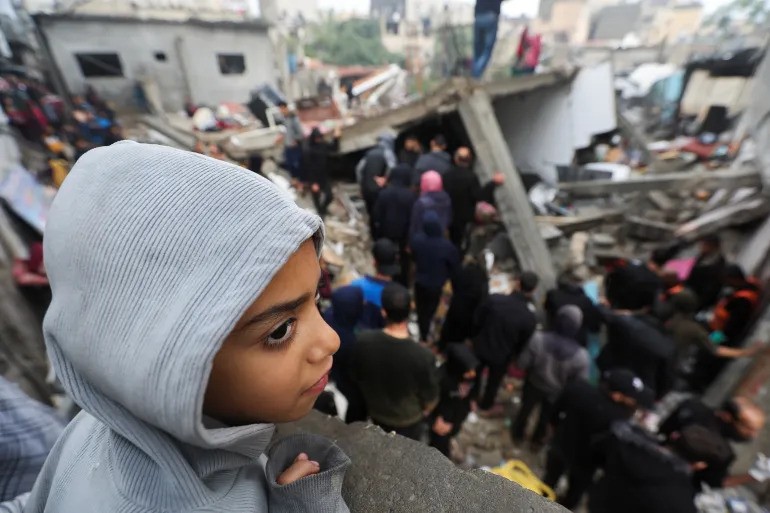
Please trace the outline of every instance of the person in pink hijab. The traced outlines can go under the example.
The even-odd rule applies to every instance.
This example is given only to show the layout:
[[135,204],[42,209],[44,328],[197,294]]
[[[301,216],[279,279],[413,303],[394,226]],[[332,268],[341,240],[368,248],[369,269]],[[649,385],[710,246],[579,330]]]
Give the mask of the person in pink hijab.
[[449,196],[443,189],[443,181],[441,175],[436,171],[432,170],[424,173],[421,178],[420,185],[420,197],[416,202],[412,211],[409,235],[409,241],[422,230],[424,215],[426,211],[434,211],[437,215],[444,231],[446,231],[452,220],[452,215],[451,200]]

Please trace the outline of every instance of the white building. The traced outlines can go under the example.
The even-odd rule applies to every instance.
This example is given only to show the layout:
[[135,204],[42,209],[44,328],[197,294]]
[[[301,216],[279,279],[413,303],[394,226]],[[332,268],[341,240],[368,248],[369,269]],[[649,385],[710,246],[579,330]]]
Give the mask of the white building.
[[88,84],[119,107],[134,105],[137,81],[148,81],[157,84],[163,108],[168,111],[181,110],[188,95],[195,103],[214,105],[224,101],[247,102],[251,90],[265,82],[274,84],[276,78],[274,57],[266,23],[259,21],[206,21],[195,19],[180,21],[109,16],[52,14],[35,16],[55,64],[55,69],[72,94],[81,93]]

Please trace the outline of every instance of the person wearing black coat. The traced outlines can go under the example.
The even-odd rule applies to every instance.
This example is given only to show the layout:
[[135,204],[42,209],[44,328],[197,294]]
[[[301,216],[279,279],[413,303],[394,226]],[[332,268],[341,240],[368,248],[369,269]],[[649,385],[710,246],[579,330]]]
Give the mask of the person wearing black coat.
[[373,213],[374,239],[387,238],[399,246],[400,261],[402,265],[400,274],[394,278],[403,285],[408,286],[409,266],[405,264],[410,261],[407,251],[412,210],[418,195],[411,189],[411,168],[405,164],[398,164],[391,171],[386,188],[380,192],[375,205]]
[[[476,314],[475,323],[478,332],[473,341],[475,354],[480,361],[474,391],[475,396],[480,396],[479,409],[486,410],[492,408],[500,385],[513,358],[517,357],[535,332],[537,321],[534,308],[530,306],[539,281],[536,273],[524,272],[517,282],[517,291],[509,295],[493,294],[486,299]],[[481,380],[484,369],[489,370],[485,390],[481,393]]]
[[333,195],[328,174],[328,165],[329,155],[339,150],[339,139],[341,135],[341,127],[338,126],[335,130],[332,143],[326,142],[322,133],[317,127],[312,130],[303,155],[303,168],[310,186],[314,204],[319,216],[324,218],[333,199]]
[[443,229],[438,216],[434,211],[427,210],[424,214],[422,231],[414,236],[411,241],[411,249],[416,268],[415,279],[415,298],[421,341],[427,341],[430,333],[430,328],[440,300],[445,283],[456,275],[460,265],[459,251],[443,236]]
[[422,154],[417,160],[414,166],[412,178],[412,186],[419,187],[422,175],[430,170],[438,172],[442,176],[448,172],[452,166],[452,160],[450,156],[446,151],[447,147],[447,142],[444,136],[439,134],[434,137],[430,143],[430,152]]
[[449,458],[451,439],[459,433],[463,424],[471,410],[471,392],[476,373],[476,368],[479,363],[472,350],[465,344],[451,344],[447,347],[446,354],[447,358],[440,370],[440,396],[438,405],[429,418],[431,427],[430,440],[430,445]]
[[685,284],[690,289],[699,297],[699,310],[705,310],[716,305],[722,289],[723,276],[727,263],[722,251],[720,238],[716,235],[703,237],[700,243],[700,252]]
[[596,362],[599,369],[605,371],[616,368],[626,368],[632,371],[643,381],[646,386],[654,390],[657,399],[662,398],[673,387],[676,350],[675,342],[665,334],[662,324],[647,311],[640,311],[633,314],[614,312],[602,307],[601,311],[607,328],[607,341],[597,358]]
[[441,332],[439,347],[442,351],[452,342],[463,343],[476,335],[474,321],[474,315],[489,293],[488,275],[482,263],[480,258],[466,257],[465,263],[453,281],[453,291],[450,303]]
[[451,198],[452,208],[452,221],[449,228],[450,239],[462,253],[466,245],[469,225],[474,219],[477,202],[484,201],[493,204],[494,191],[496,187],[504,182],[504,176],[499,173],[495,174],[494,178],[483,187],[472,168],[472,154],[470,149],[466,147],[461,147],[455,152],[454,165],[443,177],[444,189]]

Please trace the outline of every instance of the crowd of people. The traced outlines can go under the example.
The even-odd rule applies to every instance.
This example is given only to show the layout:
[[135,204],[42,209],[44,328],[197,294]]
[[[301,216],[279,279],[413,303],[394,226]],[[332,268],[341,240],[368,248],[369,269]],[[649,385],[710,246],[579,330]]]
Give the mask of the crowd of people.
[[[449,457],[451,443],[472,410],[484,418],[505,414],[497,393],[512,370],[524,376],[519,408],[511,422],[510,436],[515,446],[548,451],[543,483],[555,488],[566,477],[559,502],[575,510],[588,493],[588,511],[695,512],[694,498],[704,484],[717,488],[768,478],[766,464],[760,463],[751,476],[727,476],[734,454],[730,444],[754,439],[765,424],[763,411],[744,397],[734,397],[717,409],[708,408],[698,397],[712,384],[729,359],[755,356],[763,345],[743,346],[762,299],[759,284],[723,256],[718,236],[704,236],[689,276],[683,279],[665,266],[683,247],[675,242],[655,251],[647,261],[615,260],[606,265],[604,298],[594,303],[584,290],[586,275],[573,269],[563,273],[554,289],[541,291],[537,274],[521,271],[510,294],[489,294],[487,268],[482,256],[469,253],[469,236],[480,202],[494,207],[494,189],[505,182],[500,175],[482,185],[473,171],[472,150],[461,146],[450,156],[444,136],[434,136],[426,153],[418,139],[408,135],[397,153],[393,138],[384,134],[358,164],[357,176],[372,229],[375,272],[334,291],[326,317],[343,341],[332,374],[349,403],[346,421],[370,420],[384,429],[428,443]],[[663,419],[658,429],[647,421],[671,391],[686,399]],[[436,323],[437,304],[448,288],[453,292],[445,318]],[[594,359],[586,348],[604,328],[607,339]],[[418,329],[408,330],[411,311]],[[598,382],[589,377],[598,371]]]
[[[335,403],[322,400],[328,376],[347,401],[346,422],[369,420],[387,430],[428,444],[451,458],[453,442],[472,412],[484,418],[506,415],[499,392],[510,373],[523,376],[519,407],[510,423],[513,445],[545,451],[544,484],[560,491],[558,501],[573,511],[587,500],[589,512],[689,513],[702,486],[725,487],[770,479],[769,461],[761,456],[748,475],[728,475],[735,456],[731,444],[755,440],[766,424],[762,410],[745,397],[733,397],[713,409],[700,399],[729,359],[754,356],[762,347],[744,343],[762,301],[760,284],[724,257],[719,237],[704,237],[689,277],[683,279],[665,266],[681,248],[677,243],[655,251],[646,261],[618,260],[607,263],[602,300],[594,302],[585,291],[585,273],[568,268],[552,290],[544,290],[537,274],[519,271],[509,293],[490,293],[488,261],[475,250],[473,231],[479,219],[495,219],[495,190],[506,183],[500,173],[486,184],[477,179],[471,148],[459,147],[450,155],[445,137],[435,134],[426,153],[419,139],[408,135],[397,152],[394,139],[383,135],[355,169],[372,231],[374,272],[328,292],[317,280],[327,272],[317,263],[323,233],[321,222],[253,173],[235,173],[229,164],[156,145],[120,144],[80,158],[52,208],[45,249],[54,297],[44,325],[48,352],[64,390],[86,411],[64,430],[52,411],[30,405],[0,380],[0,392],[19,413],[4,431],[31,448],[23,466],[18,451],[0,471],[1,501],[32,490],[25,501],[35,509],[80,510],[95,502],[106,510],[137,511],[126,504],[176,511],[208,505],[220,512],[254,504],[258,511],[324,503],[322,511],[347,511],[339,490],[349,461],[336,444],[308,435],[285,439],[267,450],[273,423],[299,419],[313,407],[328,409]],[[300,130],[285,136],[287,166],[298,188],[309,188],[322,215],[332,199],[326,166],[339,138],[339,129],[328,138],[315,130],[306,141]],[[673,391],[680,399],[656,423],[651,420]],[[596,359],[586,349],[603,329],[607,337]],[[330,295],[330,305],[321,313],[317,296]],[[120,477],[113,487],[99,466]],[[442,297],[449,297],[447,312],[437,315]],[[133,184],[128,192],[110,187],[116,182]],[[254,463],[266,451],[268,464]]]

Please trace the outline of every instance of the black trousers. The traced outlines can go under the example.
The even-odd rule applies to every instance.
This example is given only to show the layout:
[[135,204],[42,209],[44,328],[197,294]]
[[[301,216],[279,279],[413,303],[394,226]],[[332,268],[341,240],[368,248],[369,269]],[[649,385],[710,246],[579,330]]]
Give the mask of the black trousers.
[[312,196],[315,208],[321,218],[325,218],[327,214],[329,206],[333,200],[333,193],[330,185],[328,182],[324,184],[319,184],[320,188],[318,192],[312,192]]
[[567,509],[574,510],[579,504],[582,498],[591,485],[595,472],[595,468],[589,464],[583,465],[571,465],[567,463],[558,447],[552,447],[548,453],[546,464],[546,472],[543,482],[553,489],[557,485],[560,478],[567,473],[568,484],[568,488],[566,493],[560,497],[558,502]]
[[449,234],[451,242],[456,246],[461,255],[465,253],[467,246],[467,239],[469,222],[463,221],[454,221],[449,228]]
[[415,283],[415,298],[417,315],[421,341],[427,341],[430,333],[431,324],[441,299],[442,292],[442,288],[436,289],[424,287]]
[[523,389],[521,401],[521,407],[516,419],[512,427],[512,437],[514,441],[520,441],[524,439],[526,427],[529,419],[536,406],[540,406],[540,412],[538,421],[531,440],[536,443],[543,443],[546,434],[548,425],[553,408],[553,403],[549,401],[545,393],[533,385],[528,381],[526,381]]
[[365,206],[369,220],[370,233],[375,240],[377,236],[376,232],[374,219],[373,215],[375,206],[379,195],[379,190],[375,191],[362,191],[362,196],[364,200]]
[[373,422],[382,428],[387,433],[392,432],[410,439],[418,441],[422,441],[425,432],[426,424],[422,420],[414,424],[403,427],[394,427],[378,422],[373,419]]
[[[500,386],[507,371],[508,367],[508,363],[498,364],[493,364],[482,361],[481,365],[478,367],[476,381],[474,388],[474,397],[479,398],[480,396],[479,408],[483,410],[488,410],[493,406]],[[488,373],[486,385],[482,394],[481,389],[481,382],[484,369],[488,369]]]

